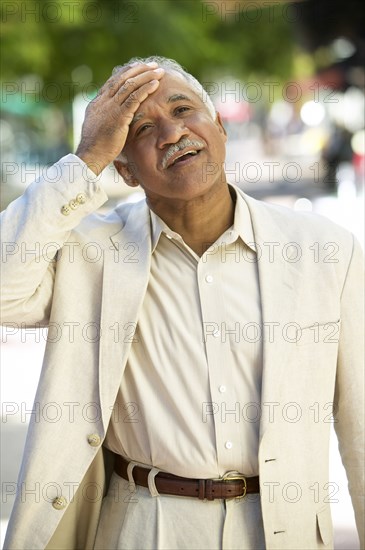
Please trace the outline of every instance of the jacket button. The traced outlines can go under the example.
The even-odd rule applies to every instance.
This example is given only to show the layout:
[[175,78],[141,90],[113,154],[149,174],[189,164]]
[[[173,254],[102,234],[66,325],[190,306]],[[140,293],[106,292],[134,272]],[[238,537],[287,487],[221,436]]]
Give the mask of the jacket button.
[[68,205],[63,205],[61,209],[61,213],[66,216],[70,214],[71,210],[70,206]]
[[76,210],[79,206],[79,203],[75,200],[71,200],[69,203],[69,205],[72,210]]
[[99,435],[97,434],[90,434],[87,439],[90,446],[94,447],[98,447],[101,443],[101,439]]
[[76,201],[80,204],[84,204],[86,201],[86,195],[83,193],[79,193],[76,197]]
[[65,497],[61,496],[56,498],[55,498],[52,503],[53,508],[54,508],[57,510],[61,510],[67,507],[67,501]]

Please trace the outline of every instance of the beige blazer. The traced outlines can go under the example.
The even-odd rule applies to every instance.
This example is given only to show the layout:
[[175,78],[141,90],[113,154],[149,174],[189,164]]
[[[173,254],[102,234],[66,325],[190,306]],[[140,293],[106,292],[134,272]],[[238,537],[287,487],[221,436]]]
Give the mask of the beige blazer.
[[[2,214],[3,251],[2,266],[2,322],[50,327],[42,372],[35,400],[39,415],[32,415],[18,485],[18,492],[5,543],[5,549],[92,548],[105,481],[103,458],[99,444],[104,438],[131,344],[131,326],[135,326],[148,282],[150,261],[150,220],[146,203],[122,205],[105,217],[92,214],[107,198],[97,181],[76,156],[68,155],[37,181]],[[360,248],[351,234],[325,219],[308,213],[298,213],[254,200],[242,193],[250,209],[258,255],[258,268],[264,327],[263,370],[259,460],[262,508],[267,550],[332,548],[331,499],[336,498],[336,480],[328,480],[329,435],[334,403],[336,418],[335,424],[361,539],[364,546],[363,429],[363,322],[361,278],[362,264]]]

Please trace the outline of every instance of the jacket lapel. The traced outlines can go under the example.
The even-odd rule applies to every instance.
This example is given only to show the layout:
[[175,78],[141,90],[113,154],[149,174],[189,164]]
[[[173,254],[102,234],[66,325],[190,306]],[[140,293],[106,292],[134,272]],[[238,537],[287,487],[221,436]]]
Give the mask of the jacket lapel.
[[258,255],[258,270],[262,312],[263,330],[263,372],[262,379],[261,408],[260,442],[268,426],[272,425],[272,409],[270,404],[281,403],[281,394],[282,382],[286,366],[289,362],[288,352],[293,348],[288,343],[287,335],[291,339],[295,328],[295,322],[298,318],[297,314],[298,298],[297,289],[302,277],[296,262],[290,262],[283,252],[286,250],[285,246],[294,239],[286,235],[278,225],[278,221],[265,204],[244,195],[250,210]]
[[105,252],[101,320],[101,335],[99,355],[99,395],[104,428],[106,430],[128,356],[137,322],[139,312],[148,283],[151,257],[151,239],[149,211],[145,201],[132,206],[124,227],[117,233],[110,237],[110,247]]

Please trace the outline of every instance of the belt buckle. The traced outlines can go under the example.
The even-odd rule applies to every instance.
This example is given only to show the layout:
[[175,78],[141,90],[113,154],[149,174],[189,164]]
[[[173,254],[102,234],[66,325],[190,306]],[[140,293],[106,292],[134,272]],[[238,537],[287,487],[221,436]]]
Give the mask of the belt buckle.
[[240,473],[236,471],[228,471],[223,475],[222,480],[225,481],[230,481],[239,480],[243,481],[243,494],[240,496],[234,497],[237,501],[242,499],[246,496],[247,490],[247,483],[245,475]]

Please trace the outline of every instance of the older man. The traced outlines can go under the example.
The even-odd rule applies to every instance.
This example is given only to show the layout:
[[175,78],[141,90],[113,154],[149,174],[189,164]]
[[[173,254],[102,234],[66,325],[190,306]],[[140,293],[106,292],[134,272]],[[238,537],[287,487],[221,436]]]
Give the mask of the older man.
[[[361,539],[363,535],[362,367],[361,252],[351,234],[321,218],[259,203],[227,183],[224,171],[226,131],[199,83],[176,63],[162,58],[149,58],[118,67],[87,110],[80,144],[75,154],[60,160],[3,213],[4,253],[3,321],[50,327],[45,359],[35,403],[41,412],[54,402],[62,413],[54,423],[44,413],[32,418],[15,503],[5,546],[10,549],[48,548],[145,549],[316,549],[332,547],[330,504],[337,490],[335,480],[328,481],[328,444],[332,409]],[[112,161],[129,186],[141,185],[147,200],[135,205],[122,205],[105,218],[91,214],[107,199],[96,176]],[[24,246],[39,252],[24,256]]]

